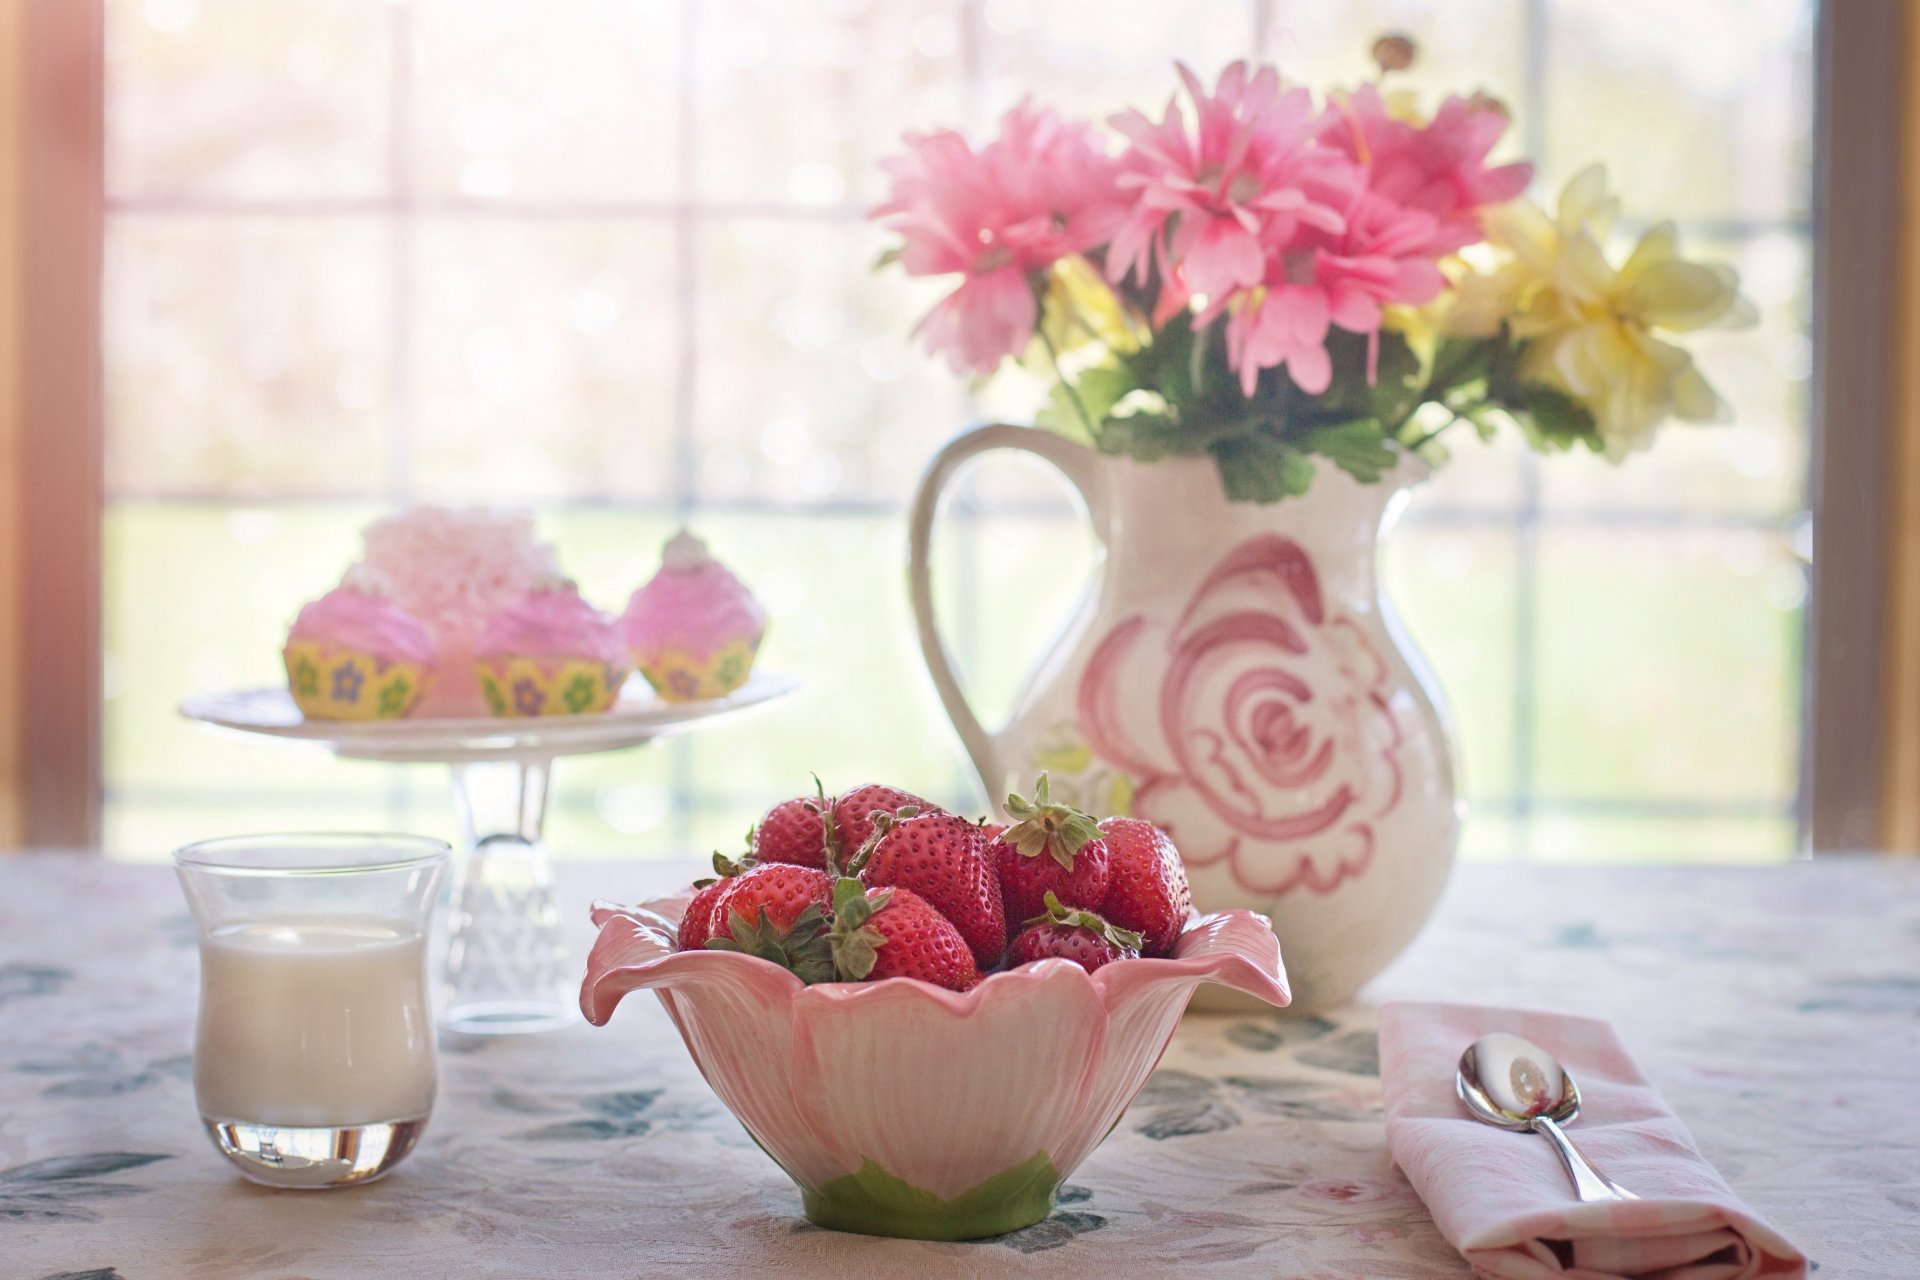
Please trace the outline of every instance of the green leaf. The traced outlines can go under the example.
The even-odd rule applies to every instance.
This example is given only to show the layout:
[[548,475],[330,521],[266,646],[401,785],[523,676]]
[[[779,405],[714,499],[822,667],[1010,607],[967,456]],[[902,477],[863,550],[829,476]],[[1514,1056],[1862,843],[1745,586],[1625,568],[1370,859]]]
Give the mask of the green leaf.
[[1044,893],[1045,913],[1025,922],[1022,928],[1049,923],[1063,926],[1087,929],[1121,950],[1138,952],[1142,944],[1142,936],[1138,932],[1120,928],[1095,911],[1065,906],[1051,889]]
[[833,955],[828,937],[826,917],[818,905],[807,906],[796,918],[791,929],[783,931],[771,922],[764,905],[759,910],[757,920],[750,921],[736,910],[729,912],[728,928],[733,937],[710,937],[705,944],[708,949],[732,951],[766,960],[792,972],[808,985],[833,980]]
[[1103,423],[1121,400],[1140,388],[1133,371],[1124,366],[1098,365],[1081,371],[1073,380],[1055,380],[1047,403],[1036,415],[1036,422],[1046,428],[1080,441],[1090,442],[1087,425],[1090,419],[1097,433],[1104,433]]
[[1304,453],[1268,434],[1258,433],[1217,442],[1211,449],[1222,479],[1223,486],[1230,500],[1270,503],[1305,494],[1311,486],[1314,472],[1311,462]]
[[1172,455],[1197,451],[1188,444],[1178,422],[1166,414],[1141,413],[1110,421],[1103,425],[1098,445],[1102,452],[1130,457],[1147,462],[1158,461]]
[[1139,387],[1131,372],[1124,367],[1106,366],[1090,367],[1080,374],[1074,385],[1082,403],[1091,417],[1098,423],[1107,417],[1119,401]]
[[832,893],[833,910],[837,922],[848,921],[854,925],[862,924],[873,912],[866,898],[864,885],[857,879],[850,877],[843,877],[835,881]]
[[904,251],[904,246],[896,245],[883,251],[876,259],[872,265],[873,270],[880,270],[900,260]]
[[1302,448],[1320,454],[1362,483],[1375,483],[1397,463],[1399,454],[1386,440],[1379,419],[1364,418],[1337,425],[1314,428],[1303,435]]
[[1043,771],[1037,778],[1032,802],[1016,794],[1007,796],[1006,812],[1017,821],[1003,832],[999,839],[1015,849],[1021,857],[1036,858],[1044,854],[1050,857],[1065,871],[1072,872],[1078,853],[1101,834],[1095,820],[1089,815],[1071,805],[1051,801],[1049,776]]

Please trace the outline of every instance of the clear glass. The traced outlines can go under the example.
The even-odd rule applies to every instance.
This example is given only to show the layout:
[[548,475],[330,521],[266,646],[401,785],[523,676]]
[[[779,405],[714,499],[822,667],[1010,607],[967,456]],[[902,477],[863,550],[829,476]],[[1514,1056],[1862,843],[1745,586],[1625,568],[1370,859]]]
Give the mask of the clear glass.
[[195,1093],[200,1113],[215,1146],[250,1180],[273,1187],[317,1189],[366,1183],[389,1173],[416,1145],[434,1102],[437,1061],[426,961],[428,927],[451,851],[443,841],[405,835],[330,833],[238,837],[191,844],[174,852],[175,867],[195,919],[201,958],[201,988],[194,1054]]
[[444,1027],[464,1034],[499,1035],[555,1029],[579,1021],[555,896],[551,865],[541,838],[552,763],[550,759],[468,762],[453,767],[456,808],[467,853],[458,888],[447,956]]

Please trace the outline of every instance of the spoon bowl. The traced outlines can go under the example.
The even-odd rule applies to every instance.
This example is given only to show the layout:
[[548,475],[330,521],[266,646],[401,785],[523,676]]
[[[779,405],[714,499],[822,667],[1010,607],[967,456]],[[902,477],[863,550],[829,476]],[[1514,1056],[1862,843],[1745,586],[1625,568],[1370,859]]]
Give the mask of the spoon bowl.
[[1578,1118],[1581,1100],[1576,1082],[1549,1052],[1521,1037],[1507,1033],[1491,1033],[1473,1042],[1462,1054],[1456,1075],[1456,1093],[1473,1119],[1512,1132],[1537,1132],[1550,1139],[1582,1202],[1638,1199],[1594,1169],[1560,1127]]
[[1580,1095],[1576,1084],[1550,1054],[1519,1036],[1494,1032],[1475,1041],[1462,1053],[1455,1088],[1462,1102],[1477,1120],[1512,1131],[1531,1131],[1537,1118],[1545,1116],[1562,1125],[1572,1122],[1579,1115]]

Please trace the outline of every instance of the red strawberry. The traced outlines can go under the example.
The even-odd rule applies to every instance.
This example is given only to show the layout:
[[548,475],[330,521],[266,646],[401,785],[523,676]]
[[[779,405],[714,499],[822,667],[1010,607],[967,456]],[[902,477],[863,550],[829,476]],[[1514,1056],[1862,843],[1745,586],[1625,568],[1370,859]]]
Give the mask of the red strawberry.
[[1097,910],[1105,898],[1109,881],[1109,852],[1094,818],[1068,805],[1050,802],[1048,777],[1042,773],[1036,783],[1033,802],[1014,794],[1007,797],[1006,809],[1016,822],[1001,833],[991,847],[1002,889],[1005,918],[1010,922],[1029,920],[1046,913],[1046,896],[1053,893],[1068,907]]
[[826,819],[833,805],[816,775],[816,794],[784,801],[770,808],[754,829],[750,842],[753,856],[760,862],[777,862],[826,869],[828,848]]
[[712,856],[716,877],[694,881],[696,892],[683,914],[676,937],[677,950],[695,950],[703,948],[713,929],[715,904],[732,883],[732,879],[748,870],[753,864],[750,858],[737,861],[717,852]]
[[1181,857],[1167,835],[1148,821],[1113,816],[1098,824],[1109,849],[1109,887],[1099,912],[1114,924],[1142,935],[1141,954],[1150,957],[1170,955],[1191,909],[1191,894]]
[[826,909],[830,905],[833,881],[824,871],[781,863],[772,863],[752,868],[733,880],[730,887],[715,904],[713,930],[705,944],[706,948],[736,951],[786,967],[808,984],[832,979],[832,964],[826,936]]
[[728,887],[724,878],[695,881],[698,890],[689,903],[680,921],[676,941],[677,948],[681,951],[702,949],[712,930],[712,910],[715,902]]
[[711,937],[730,938],[732,919],[736,916],[757,924],[762,916],[779,929],[790,929],[798,915],[809,905],[818,905],[824,911],[831,902],[832,881],[823,871],[781,863],[752,866],[730,881],[730,888],[715,904]]
[[1079,964],[1089,973],[1115,960],[1138,958],[1141,939],[1138,933],[1117,928],[1095,912],[1065,907],[1056,895],[1049,891],[1045,896],[1046,914],[1029,922],[1009,946],[1008,963],[1012,967],[1051,957],[1065,958]]
[[834,921],[829,937],[835,977],[842,981],[874,981],[892,977],[912,978],[957,991],[965,991],[982,979],[966,943],[952,923],[913,891],[903,888],[865,889],[857,879],[843,878],[836,883],[834,893]]
[[984,969],[999,964],[1007,941],[1003,903],[982,832],[976,824],[952,814],[934,813],[898,819],[883,812],[874,818],[874,834],[855,856],[853,869],[868,887],[895,886],[910,890],[947,918],[965,939],[974,959]]
[[876,812],[894,813],[904,807],[911,807],[923,813],[939,812],[938,807],[922,798],[896,788],[879,784],[867,784],[844,793],[835,800],[831,810],[834,833],[844,854],[850,858],[867,842],[872,832],[872,814]]

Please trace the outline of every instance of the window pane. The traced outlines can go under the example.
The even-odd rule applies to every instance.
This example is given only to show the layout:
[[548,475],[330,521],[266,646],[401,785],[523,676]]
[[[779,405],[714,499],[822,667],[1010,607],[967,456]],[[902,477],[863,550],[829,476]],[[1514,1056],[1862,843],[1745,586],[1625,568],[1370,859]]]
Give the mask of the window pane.
[[679,154],[675,91],[679,4],[617,0],[415,0],[411,5],[414,56],[408,99],[413,118],[411,182],[415,191],[429,198],[553,200],[660,200],[672,197]]
[[672,494],[679,330],[673,311],[675,261],[670,223],[659,219],[609,221],[569,218],[520,223],[489,217],[423,219],[415,232],[416,271],[411,299],[412,345],[416,363],[413,487],[423,497],[449,501],[525,501],[568,496],[660,499]]
[[1418,54],[1411,69],[1395,76],[1395,82],[1430,99],[1482,90],[1498,97],[1517,113],[1524,110],[1527,47],[1526,0],[1380,0],[1364,5],[1328,4],[1321,0],[1272,0],[1272,19],[1265,33],[1264,56],[1277,62],[1285,75],[1315,85],[1353,85],[1378,74],[1370,52],[1379,35],[1398,32],[1414,38]]
[[204,494],[368,493],[386,485],[394,351],[387,325],[391,230],[377,218],[275,218],[129,215],[113,219],[109,227],[103,307],[107,476],[111,491]]
[[1254,54],[1254,10],[1247,0],[1196,0],[1176,5],[1150,0],[1127,0],[1102,6],[1099,21],[1089,21],[1086,6],[1065,0],[986,0],[982,20],[988,34],[987,97],[996,114],[1029,96],[1053,108],[1098,120],[1131,105],[1157,116],[1179,82],[1169,74],[1173,60],[1184,60],[1211,82],[1219,67]]
[[902,289],[873,277],[870,269],[885,241],[875,229],[855,223],[729,219],[701,230],[697,300],[699,353],[695,409],[701,496],[710,499],[754,498],[781,505],[849,498],[899,503],[936,445],[966,423],[962,385],[942,367],[906,344],[905,336],[938,288]]
[[1414,646],[1424,655],[1453,714],[1460,789],[1470,802],[1510,799],[1516,787],[1514,726],[1519,689],[1515,659],[1517,569],[1514,534],[1505,530],[1420,524],[1416,512],[1388,544],[1382,563],[1382,586]]
[[1711,801],[1785,807],[1796,791],[1799,702],[1797,673],[1805,588],[1804,573],[1780,536],[1745,530],[1680,529],[1653,531],[1610,529],[1546,533],[1541,536],[1535,782],[1547,796]]
[[1592,861],[1598,847],[1607,859],[1624,862],[1737,864],[1780,861],[1795,855],[1797,838],[1795,819],[1788,812],[1765,816],[1659,818],[1602,816],[1589,813],[1560,813],[1547,811],[1533,818],[1532,856],[1551,861]]
[[334,0],[321,4],[260,3],[256,0],[108,0],[106,137],[109,193],[124,198],[374,199],[386,193],[388,108],[395,6],[373,0]]
[[1630,214],[1686,219],[1776,220],[1805,215],[1810,207],[1813,4],[1801,0],[1551,0],[1545,37],[1546,147],[1542,177],[1549,191],[1590,161],[1604,159]]
[[885,4],[796,5],[786,0],[709,0],[698,7],[694,74],[697,194],[707,200],[811,205],[866,204],[879,196],[884,179],[876,164],[906,130],[951,127],[965,119],[961,59],[963,6],[951,0],[890,0]]

